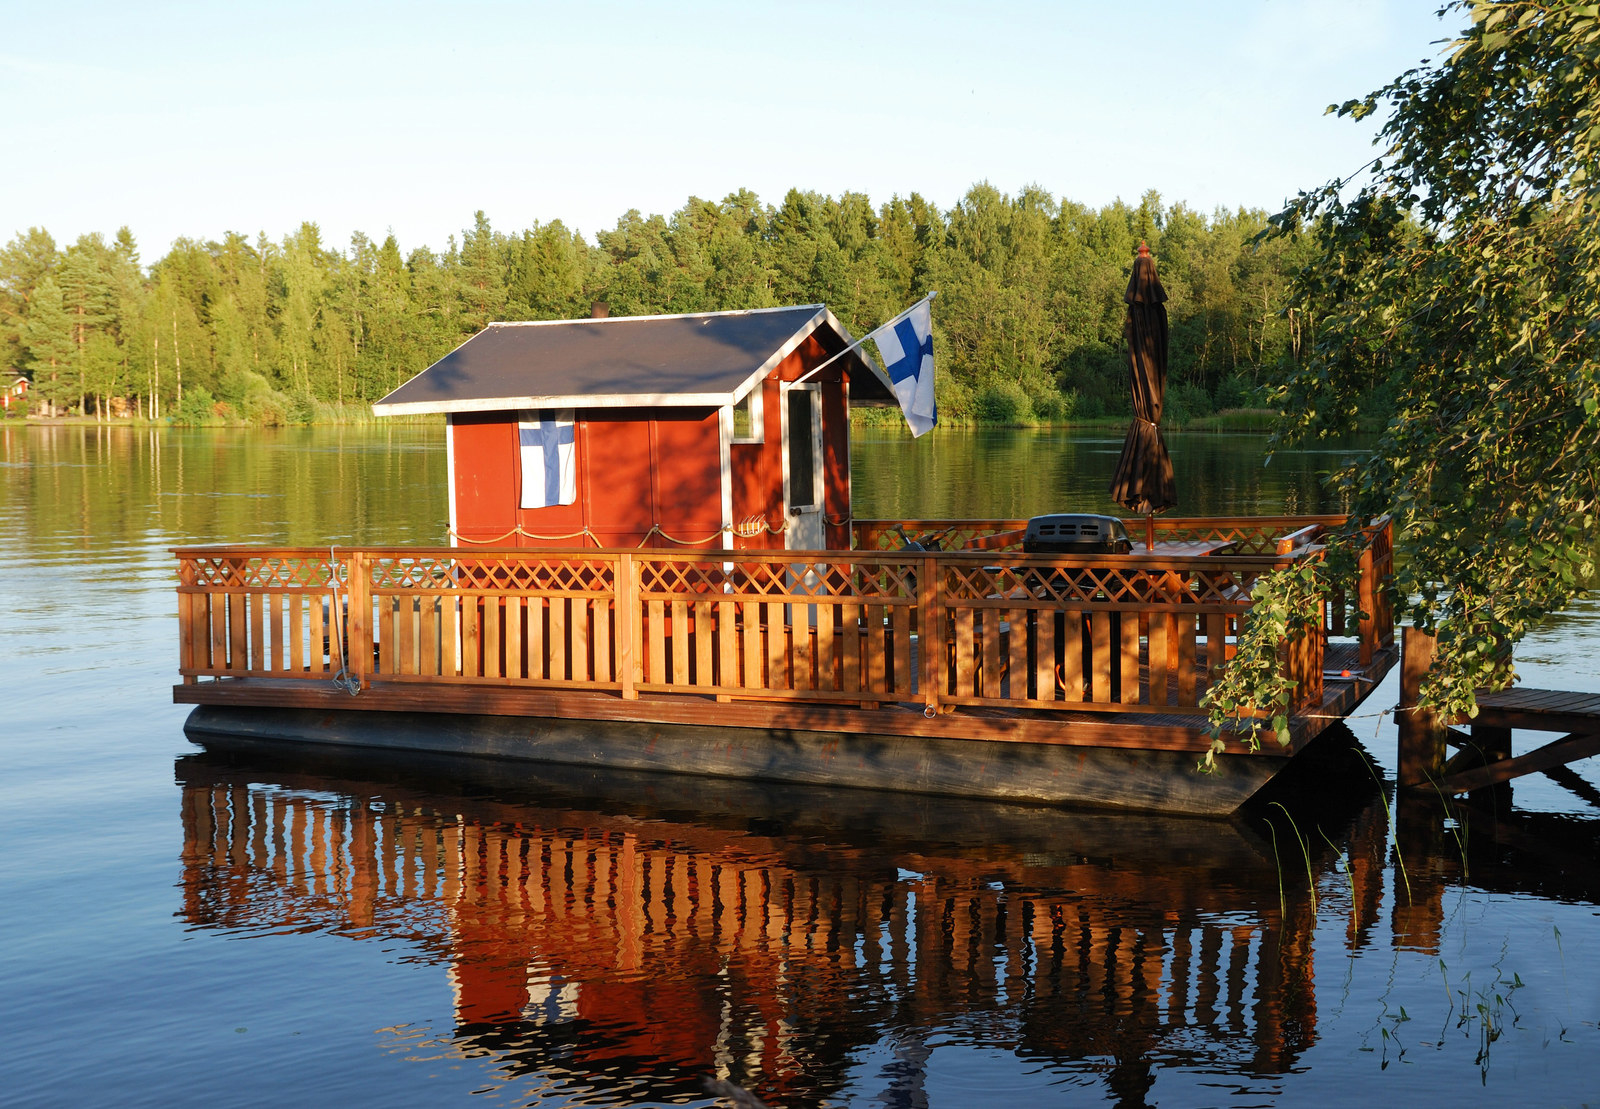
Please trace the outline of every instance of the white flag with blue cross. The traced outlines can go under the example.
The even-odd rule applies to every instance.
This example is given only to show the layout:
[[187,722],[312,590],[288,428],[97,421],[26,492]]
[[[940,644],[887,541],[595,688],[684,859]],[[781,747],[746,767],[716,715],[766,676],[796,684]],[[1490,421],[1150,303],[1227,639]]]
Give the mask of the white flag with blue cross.
[[866,336],[876,342],[906,421],[915,438],[934,428],[937,421],[934,381],[934,368],[930,298],[926,298]]
[[525,509],[572,504],[576,502],[576,474],[574,444],[574,409],[538,411],[518,423],[521,476],[521,507]]

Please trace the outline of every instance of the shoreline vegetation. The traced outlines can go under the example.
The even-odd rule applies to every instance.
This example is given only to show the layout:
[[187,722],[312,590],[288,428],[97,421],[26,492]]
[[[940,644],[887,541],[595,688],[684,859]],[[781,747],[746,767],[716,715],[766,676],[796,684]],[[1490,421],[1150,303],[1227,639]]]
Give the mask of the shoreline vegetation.
[[[383,424],[442,425],[445,419],[439,415],[376,416],[367,405],[346,404],[339,406],[318,403],[310,419],[264,424],[247,419],[230,410],[219,412],[213,407],[205,417],[182,422],[173,418],[151,419],[142,415],[126,415],[107,420],[78,415],[21,417],[13,414],[0,423],[29,426],[89,426],[131,428],[192,427],[234,428],[255,427],[353,426]],[[1281,416],[1271,409],[1233,409],[1189,419],[1181,423],[1164,422],[1163,429],[1172,432],[1271,433]],[[954,429],[1037,430],[1102,430],[1119,434],[1126,430],[1128,417],[1095,417],[1054,422],[998,423],[981,420],[941,420],[940,426]],[[856,429],[896,430],[905,428],[900,412],[892,407],[852,410],[850,423]]]
[[875,205],[865,194],[824,195],[793,189],[776,206],[743,189],[715,202],[693,197],[669,216],[625,212],[613,228],[587,236],[557,220],[506,234],[481,213],[441,251],[355,233],[345,249],[328,245],[313,221],[278,239],[229,231],[218,240],[183,238],[147,267],[131,231],[85,234],[62,250],[44,228],[30,227],[0,249],[0,359],[33,414],[108,422],[136,418],[184,425],[267,426],[370,420],[367,407],[490,322],[585,317],[601,301],[613,316],[699,312],[825,302],[854,334],[863,334],[933,289],[940,416],[950,426],[1096,426],[1130,419],[1122,335],[1128,267],[1141,240],[1156,254],[1170,299],[1171,358],[1164,424],[1172,428],[1259,423],[1234,413],[1269,406],[1268,388],[1297,366],[1314,339],[1315,320],[1285,307],[1293,278],[1311,259],[1305,238],[1257,238],[1270,224],[1266,211],[1219,209],[1207,215],[1148,191],[1139,201],[1090,208],[1029,185],[1013,195],[981,182],[946,210],[914,193]]

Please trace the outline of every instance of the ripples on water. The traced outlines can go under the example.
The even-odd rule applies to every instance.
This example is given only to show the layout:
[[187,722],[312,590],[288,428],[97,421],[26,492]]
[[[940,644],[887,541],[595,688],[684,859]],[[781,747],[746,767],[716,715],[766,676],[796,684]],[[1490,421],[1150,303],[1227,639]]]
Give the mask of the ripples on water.
[[[1304,1104],[1593,1101],[1600,1014],[1600,809],[1591,766],[1574,782],[1519,779],[1512,808],[1441,816],[1429,805],[1393,805],[1362,759],[1390,767],[1394,739],[1385,719],[1363,719],[1278,799],[1230,822],[1196,821],[440,759],[426,761],[192,748],[168,696],[175,672],[171,545],[222,540],[305,544],[440,542],[445,504],[438,428],[229,433],[0,428],[0,649],[10,664],[0,786],[0,898],[8,1035],[0,1083],[15,1104],[718,1104],[703,1084],[716,1075],[777,1105]],[[1118,444],[1050,435],[940,435],[934,443],[859,435],[854,480],[857,515],[998,515],[1099,508]],[[1313,473],[1332,456],[1299,456],[1262,471],[1256,438],[1184,435],[1172,443],[1189,512],[1327,511]],[[1595,607],[1558,620],[1518,652],[1528,683],[1600,690]]]

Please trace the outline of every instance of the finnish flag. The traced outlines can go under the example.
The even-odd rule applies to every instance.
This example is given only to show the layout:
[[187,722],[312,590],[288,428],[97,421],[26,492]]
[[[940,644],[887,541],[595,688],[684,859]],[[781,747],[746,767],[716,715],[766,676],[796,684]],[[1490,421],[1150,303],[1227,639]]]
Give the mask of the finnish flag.
[[934,384],[934,367],[931,322],[931,298],[925,298],[902,314],[869,334],[881,354],[906,421],[914,437],[918,437],[935,427],[937,420]]
[[565,409],[528,414],[537,417],[518,422],[521,477],[521,507],[525,509],[571,504],[576,502],[576,481],[574,443],[574,410]]

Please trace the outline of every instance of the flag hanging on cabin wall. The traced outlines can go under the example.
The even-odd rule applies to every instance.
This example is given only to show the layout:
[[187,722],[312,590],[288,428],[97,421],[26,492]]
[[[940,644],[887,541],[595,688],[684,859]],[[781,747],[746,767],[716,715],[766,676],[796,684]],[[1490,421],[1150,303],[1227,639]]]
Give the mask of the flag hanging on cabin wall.
[[926,298],[866,336],[876,342],[906,421],[914,437],[919,437],[937,424],[937,411],[935,393],[930,298]]
[[572,504],[576,502],[576,483],[574,441],[574,409],[528,412],[529,418],[518,422],[521,480],[521,507],[525,509]]

